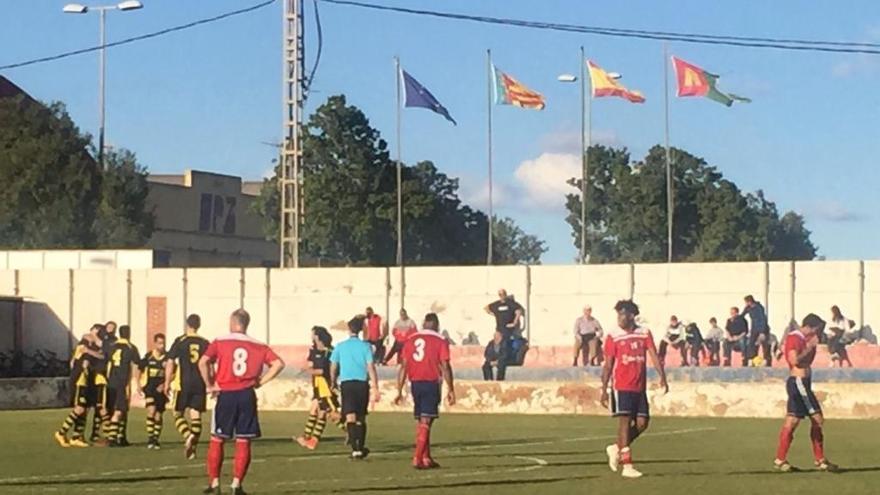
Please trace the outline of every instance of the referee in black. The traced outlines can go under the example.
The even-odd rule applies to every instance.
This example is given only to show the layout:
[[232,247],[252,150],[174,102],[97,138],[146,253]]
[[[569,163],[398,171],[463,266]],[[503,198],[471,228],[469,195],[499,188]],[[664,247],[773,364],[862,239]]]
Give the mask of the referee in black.
[[340,383],[342,398],[342,413],[345,418],[351,449],[351,459],[358,460],[366,458],[369,452],[365,445],[367,427],[366,420],[370,398],[375,403],[379,400],[378,378],[371,345],[358,337],[363,328],[365,317],[357,316],[348,322],[349,338],[336,346],[330,356],[331,366],[331,383]]

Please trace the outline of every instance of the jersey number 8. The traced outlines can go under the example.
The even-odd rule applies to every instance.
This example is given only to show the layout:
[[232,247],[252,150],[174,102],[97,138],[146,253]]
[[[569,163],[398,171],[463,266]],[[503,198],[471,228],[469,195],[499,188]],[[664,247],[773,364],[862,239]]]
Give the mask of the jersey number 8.
[[239,377],[243,376],[247,371],[247,367],[248,351],[244,348],[236,348],[233,353],[233,358],[232,371],[234,376]]
[[417,362],[422,362],[425,357],[425,348],[426,344],[423,338],[419,338],[414,341],[415,352],[413,354],[413,359]]

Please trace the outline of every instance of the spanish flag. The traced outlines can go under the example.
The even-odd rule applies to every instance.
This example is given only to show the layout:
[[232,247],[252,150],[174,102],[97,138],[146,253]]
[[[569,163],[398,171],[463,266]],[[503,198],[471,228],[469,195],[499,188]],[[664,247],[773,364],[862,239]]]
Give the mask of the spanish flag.
[[501,71],[493,65],[492,72],[494,80],[495,96],[495,103],[499,105],[511,105],[523,108],[541,110],[545,108],[545,103],[543,95],[530,89],[509,75]]
[[614,96],[623,98],[633,103],[644,103],[645,99],[641,92],[627,89],[605,71],[592,61],[587,61],[589,71],[593,98]]

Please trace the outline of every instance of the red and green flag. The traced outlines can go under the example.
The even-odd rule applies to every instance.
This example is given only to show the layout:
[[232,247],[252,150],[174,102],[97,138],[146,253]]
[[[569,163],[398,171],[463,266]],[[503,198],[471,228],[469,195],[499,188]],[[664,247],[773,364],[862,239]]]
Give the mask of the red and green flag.
[[741,102],[748,103],[752,101],[748,98],[731,93],[724,93],[718,90],[716,86],[719,76],[708,72],[697,66],[673,56],[672,61],[675,70],[678,88],[677,95],[679,97],[702,96],[727,106],[732,106],[734,102]]

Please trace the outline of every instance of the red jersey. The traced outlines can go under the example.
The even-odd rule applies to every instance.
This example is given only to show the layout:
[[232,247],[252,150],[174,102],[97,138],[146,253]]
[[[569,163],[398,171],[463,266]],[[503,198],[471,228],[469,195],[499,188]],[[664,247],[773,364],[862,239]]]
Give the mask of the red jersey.
[[277,355],[266,345],[242,333],[231,333],[215,340],[209,345],[204,355],[210,359],[215,365],[215,381],[221,391],[236,391],[254,387],[262,373],[263,367],[278,359]]
[[396,342],[403,343],[413,335],[418,332],[418,328],[413,320],[410,319],[406,320],[399,320],[395,325],[392,333]]
[[[788,355],[790,350],[794,350],[799,354],[806,348],[807,338],[801,331],[796,330],[789,333],[786,337],[783,346],[784,354],[790,368],[794,368],[799,366],[799,364],[795,362],[791,362]],[[812,364],[816,354],[816,350],[814,347],[813,351],[806,356],[805,362],[801,363],[799,367],[810,367]]]
[[440,364],[450,360],[450,350],[448,341],[439,333],[428,330],[423,330],[414,334],[407,340],[401,353],[405,363],[407,374],[411,382],[425,381],[430,382],[439,382],[441,379]]
[[382,321],[381,317],[376,314],[365,318],[366,333],[365,331],[367,341],[379,341],[382,337],[381,325]]
[[648,349],[656,351],[653,337],[648,329],[637,327],[631,332],[618,328],[611,332],[606,338],[604,346],[604,353],[607,358],[614,358],[613,383],[613,389],[617,391],[636,392],[644,392],[646,388],[646,366]]

